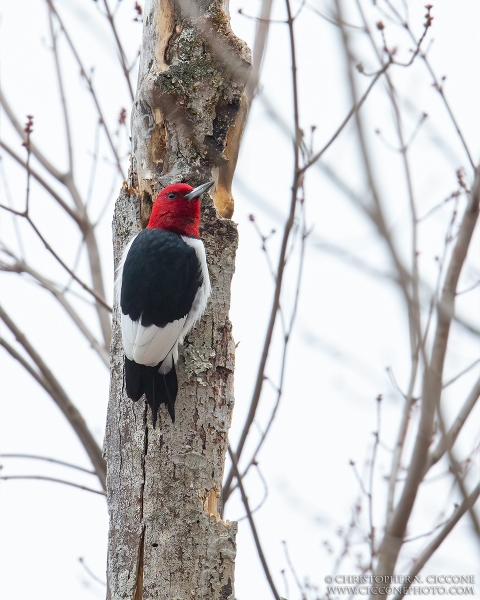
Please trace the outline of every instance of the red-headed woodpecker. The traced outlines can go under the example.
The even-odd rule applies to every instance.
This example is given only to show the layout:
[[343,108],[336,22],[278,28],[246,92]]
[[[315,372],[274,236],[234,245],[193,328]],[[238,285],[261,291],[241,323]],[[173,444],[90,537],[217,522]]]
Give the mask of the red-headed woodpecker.
[[139,233],[126,247],[118,272],[117,284],[121,313],[121,324],[125,362],[125,386],[128,397],[137,402],[144,393],[151,408],[154,428],[160,404],[165,403],[173,423],[175,419],[174,404],[178,389],[175,365],[178,358],[178,346],[204,312],[211,289],[204,246],[199,236],[200,210],[200,196],[215,183],[209,182],[195,188],[183,183],[173,184],[163,189],[155,200],[147,228]]

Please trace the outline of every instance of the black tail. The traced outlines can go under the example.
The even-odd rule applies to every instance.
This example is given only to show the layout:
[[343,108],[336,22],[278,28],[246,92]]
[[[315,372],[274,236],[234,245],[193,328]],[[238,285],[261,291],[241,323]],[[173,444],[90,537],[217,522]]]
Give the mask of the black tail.
[[165,404],[173,423],[175,422],[175,416],[174,405],[178,389],[178,385],[174,363],[172,369],[166,374],[162,374],[158,372],[159,366],[154,367],[150,367],[136,363],[125,357],[125,380],[127,396],[134,401],[138,401],[144,393],[152,411],[153,426],[155,427],[159,408],[162,403]]

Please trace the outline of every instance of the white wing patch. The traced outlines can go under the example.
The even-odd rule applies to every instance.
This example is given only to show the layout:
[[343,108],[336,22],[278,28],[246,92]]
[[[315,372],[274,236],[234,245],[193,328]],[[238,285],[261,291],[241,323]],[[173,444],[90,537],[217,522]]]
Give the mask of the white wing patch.
[[118,265],[116,271],[114,286],[114,299],[118,307],[120,306],[120,301],[122,284],[123,274],[123,270],[128,253],[134,241],[138,234],[135,234],[125,247],[122,253],[122,256]]
[[128,315],[121,314],[121,321],[124,352],[128,359],[147,366],[155,366],[165,359],[168,354],[173,350],[184,327],[187,316],[172,322],[163,327],[159,327],[152,325],[145,327],[140,324],[140,321],[132,321]]
[[203,284],[197,291],[184,328],[180,336],[179,343],[183,343],[184,338],[204,313],[211,291],[211,287],[205,252],[204,245],[201,239],[184,236],[181,236],[183,241],[195,250],[197,258],[200,264],[203,278]]

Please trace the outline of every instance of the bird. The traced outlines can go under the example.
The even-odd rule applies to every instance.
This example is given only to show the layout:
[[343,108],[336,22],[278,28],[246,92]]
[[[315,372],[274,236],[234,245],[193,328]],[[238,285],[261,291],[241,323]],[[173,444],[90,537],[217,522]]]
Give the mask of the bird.
[[205,311],[211,287],[204,245],[199,235],[200,215],[200,196],[214,185],[213,180],[194,188],[186,183],[174,183],[161,190],[155,200],[147,227],[135,236],[125,248],[119,266],[116,281],[116,291],[119,304],[124,357],[124,387],[129,398],[137,402],[144,394],[152,412],[153,427],[155,427],[160,405],[165,404],[173,424],[175,420],[175,403],[178,387],[175,365],[178,359],[178,346]]

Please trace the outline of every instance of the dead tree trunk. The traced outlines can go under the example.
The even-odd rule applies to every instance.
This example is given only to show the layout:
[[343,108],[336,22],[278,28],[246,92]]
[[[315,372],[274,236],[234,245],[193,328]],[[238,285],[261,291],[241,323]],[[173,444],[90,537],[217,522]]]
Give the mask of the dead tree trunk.
[[147,223],[155,193],[166,185],[183,180],[194,186],[212,179],[217,182],[213,200],[203,201],[201,234],[205,244],[213,290],[205,316],[187,338],[177,366],[179,385],[174,426],[162,405],[156,429],[152,427],[151,413],[142,399],[135,405],[123,392],[123,353],[118,318],[118,307],[114,307],[111,386],[105,443],[110,524],[108,556],[108,598],[112,600],[233,599],[236,524],[222,521],[218,508],[233,401],[234,346],[228,314],[237,238],[236,226],[229,219],[234,211],[230,188],[247,107],[242,95],[250,66],[249,50],[230,30],[226,1],[184,0],[151,0],[146,2],[138,89],[132,115],[132,158],[130,180],[124,187],[117,202],[114,220],[114,249],[116,265],[127,240]]

